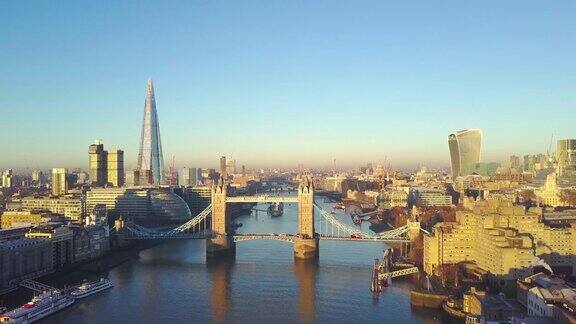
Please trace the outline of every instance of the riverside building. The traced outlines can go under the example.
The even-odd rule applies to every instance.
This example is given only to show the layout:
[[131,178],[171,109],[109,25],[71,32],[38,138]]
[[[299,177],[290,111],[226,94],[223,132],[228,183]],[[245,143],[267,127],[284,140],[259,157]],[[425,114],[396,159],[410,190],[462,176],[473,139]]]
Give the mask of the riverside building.
[[441,222],[434,226],[432,234],[424,236],[424,271],[430,275],[440,273],[440,265],[464,262],[474,262],[480,269],[485,271],[491,281],[499,285],[506,285],[531,273],[531,265],[535,257],[539,257],[553,267],[569,274],[576,274],[576,229],[568,227],[551,227],[542,222],[542,209],[534,207],[526,210],[524,206],[498,201],[486,201],[474,202],[466,199],[464,206],[469,209],[456,212],[456,222]]
[[64,195],[66,196],[50,197],[25,197],[14,202],[19,202],[22,210],[32,211],[37,210],[46,210],[55,214],[59,214],[67,217],[75,221],[81,221],[84,214],[84,203],[82,197],[79,195]]

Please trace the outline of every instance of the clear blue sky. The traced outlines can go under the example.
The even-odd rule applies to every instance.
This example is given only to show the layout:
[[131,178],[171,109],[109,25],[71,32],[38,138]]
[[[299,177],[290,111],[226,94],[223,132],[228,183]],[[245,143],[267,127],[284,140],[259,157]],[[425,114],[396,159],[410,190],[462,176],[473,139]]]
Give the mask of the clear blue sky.
[[219,155],[232,155],[247,166],[329,165],[334,157],[341,166],[383,161],[387,156],[397,167],[408,163],[449,164],[446,136],[452,131],[465,128],[483,128],[486,160],[501,160],[510,154],[546,152],[552,133],[556,138],[576,137],[576,1],[344,1],[328,0],[272,1],[2,1],[0,9],[0,168],[75,166],[87,168],[87,148],[94,138],[102,138],[107,147],[125,149],[127,168],[135,165],[147,77],[154,78],[166,162],[174,153],[178,165],[215,166]]

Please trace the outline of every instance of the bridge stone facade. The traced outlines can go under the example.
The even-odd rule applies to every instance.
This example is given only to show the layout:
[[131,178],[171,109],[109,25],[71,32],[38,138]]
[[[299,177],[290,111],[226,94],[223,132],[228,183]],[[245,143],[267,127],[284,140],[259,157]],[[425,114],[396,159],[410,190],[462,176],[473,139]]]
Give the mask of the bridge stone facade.
[[[297,200],[299,213],[298,230],[297,236],[294,240],[294,256],[298,259],[316,259],[319,255],[319,236],[315,233],[314,222],[314,187],[312,179],[308,177],[304,177],[301,181],[298,190],[298,196]],[[222,256],[234,256],[236,247],[230,225],[230,217],[226,207],[227,201],[227,183],[222,177],[219,182],[212,187],[212,214],[211,229],[214,235],[213,237],[207,239],[206,246],[207,258]],[[260,201],[255,197],[232,197],[229,202],[250,201]],[[271,196],[271,200],[275,199]]]
[[220,178],[219,182],[213,186],[211,194],[212,206],[211,230],[215,236],[206,240],[206,254],[208,258],[222,256],[234,256],[236,247],[230,232],[230,218],[226,206],[227,189],[228,185],[224,179]]
[[294,242],[294,256],[298,259],[316,259],[319,255],[319,239],[315,233],[314,222],[314,187],[312,179],[308,177],[304,177],[301,181],[298,191],[298,208],[299,212],[298,219],[298,236]]

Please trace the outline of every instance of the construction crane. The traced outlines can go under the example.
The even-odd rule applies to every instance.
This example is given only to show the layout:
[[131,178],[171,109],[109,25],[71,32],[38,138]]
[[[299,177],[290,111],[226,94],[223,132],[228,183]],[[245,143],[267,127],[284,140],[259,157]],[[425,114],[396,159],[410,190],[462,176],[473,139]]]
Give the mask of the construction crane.
[[554,157],[551,154],[551,153],[553,142],[554,135],[552,133],[551,135],[549,145],[547,151],[548,161],[549,163],[553,163],[556,162]]
[[169,167],[169,185],[172,186],[177,186],[177,174],[175,168],[175,157],[173,154],[171,163]]

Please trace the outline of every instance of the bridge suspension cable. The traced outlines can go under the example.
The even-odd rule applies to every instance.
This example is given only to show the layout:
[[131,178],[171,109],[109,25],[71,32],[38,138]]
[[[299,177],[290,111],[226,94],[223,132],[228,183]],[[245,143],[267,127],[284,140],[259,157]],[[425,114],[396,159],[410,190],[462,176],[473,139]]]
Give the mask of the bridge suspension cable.
[[[322,217],[318,219],[320,237],[333,238],[341,237],[341,232],[349,237],[360,239],[379,241],[379,240],[402,241],[407,240],[406,235],[408,231],[408,225],[406,225],[387,231],[376,234],[367,233],[343,223],[317,204],[314,205]],[[323,225],[322,218],[325,220]]]
[[[210,204],[201,212],[196,216],[185,223],[171,230],[163,232],[141,226],[136,224],[125,227],[130,234],[131,238],[144,239],[153,239],[170,238],[178,236],[182,236],[182,238],[202,238],[211,235],[207,229],[207,219],[212,210],[212,204]],[[198,232],[196,233],[187,235],[183,234],[190,231]]]
[[[360,238],[374,238],[374,235],[367,233],[361,231],[343,223],[335,218],[335,217],[328,212],[323,209],[318,205],[314,203],[314,205],[326,222],[326,226],[324,228],[325,233],[321,231],[320,235],[321,234],[333,236],[340,236],[340,231],[351,236],[357,236]],[[329,222],[332,226],[328,226]],[[319,220],[321,225],[321,218],[320,220]],[[329,229],[330,233],[327,233]],[[322,230],[322,227],[319,228]],[[336,230],[336,233],[333,232]]]

